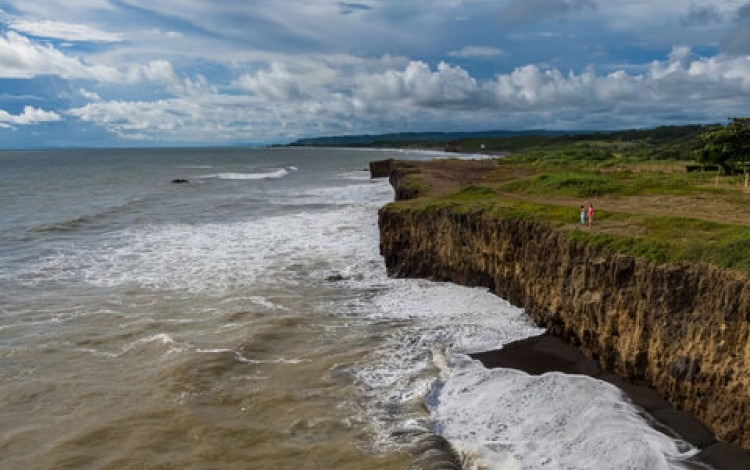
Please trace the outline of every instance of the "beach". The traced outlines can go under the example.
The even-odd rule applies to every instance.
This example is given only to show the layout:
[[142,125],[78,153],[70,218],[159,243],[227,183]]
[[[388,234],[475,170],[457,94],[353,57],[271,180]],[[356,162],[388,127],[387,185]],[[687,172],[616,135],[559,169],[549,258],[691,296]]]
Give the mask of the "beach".
[[609,383],[618,387],[628,398],[652,423],[655,428],[688,442],[701,450],[695,457],[696,462],[704,463],[717,470],[744,470],[750,468],[750,453],[737,446],[718,441],[712,433],[694,417],[677,410],[666,401],[652,388],[642,385],[629,383],[613,374],[602,371],[597,362],[585,356],[573,346],[559,338],[547,334],[518,341],[506,345],[501,349],[472,354],[471,357],[480,361],[487,368],[512,368],[534,375],[556,372],[589,376]]

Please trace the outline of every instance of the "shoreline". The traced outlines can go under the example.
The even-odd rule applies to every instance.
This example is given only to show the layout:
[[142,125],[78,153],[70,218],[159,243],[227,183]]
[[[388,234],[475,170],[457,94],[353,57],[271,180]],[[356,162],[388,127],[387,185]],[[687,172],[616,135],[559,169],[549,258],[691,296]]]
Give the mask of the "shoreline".
[[[750,452],[750,396],[745,393],[749,385],[750,349],[750,277],[736,265],[721,262],[734,255],[741,263],[747,241],[745,225],[720,225],[700,218],[656,217],[639,212],[643,196],[628,196],[630,211],[607,216],[607,207],[595,230],[580,231],[577,204],[574,210],[568,198],[540,201],[508,185],[536,182],[530,177],[540,172],[533,165],[505,160],[484,161],[391,161],[371,162],[372,177],[387,176],[395,191],[395,201],[379,209],[380,247],[389,276],[447,281],[469,286],[482,286],[526,311],[535,323],[595,360],[602,369],[632,383],[648,385],[676,409],[698,418],[717,438]],[[711,196],[701,189],[699,180],[690,183],[702,202],[725,203],[730,196]],[[580,169],[593,181],[624,182],[586,167]],[[665,169],[645,172],[647,178],[676,182]],[[569,183],[579,181],[558,168],[549,178]],[[666,195],[671,208],[684,200]],[[691,257],[688,248],[700,250],[701,258]],[[672,195],[667,185],[654,188]]]
[[544,333],[543,335],[512,342],[499,349],[470,354],[472,358],[478,360],[487,368],[509,368],[519,370],[532,375],[539,375],[549,372],[584,375],[607,382],[619,388],[639,410],[654,428],[670,436],[684,440],[699,449],[699,453],[687,462],[703,469],[707,465],[716,470],[750,470],[750,453],[738,446],[718,440],[698,419],[691,415],[677,410],[659,395],[653,388],[629,382],[613,374],[602,370],[596,361],[587,357],[576,348],[550,333]]

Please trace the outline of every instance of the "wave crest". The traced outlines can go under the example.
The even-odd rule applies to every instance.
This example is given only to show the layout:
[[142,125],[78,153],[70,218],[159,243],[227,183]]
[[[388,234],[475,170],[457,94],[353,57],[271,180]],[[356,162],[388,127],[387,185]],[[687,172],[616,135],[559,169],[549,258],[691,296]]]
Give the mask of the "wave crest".
[[292,166],[278,169],[271,171],[255,172],[251,173],[229,172],[216,173],[203,176],[200,178],[207,179],[232,180],[252,180],[275,179],[283,178],[292,172],[297,170],[297,168]]

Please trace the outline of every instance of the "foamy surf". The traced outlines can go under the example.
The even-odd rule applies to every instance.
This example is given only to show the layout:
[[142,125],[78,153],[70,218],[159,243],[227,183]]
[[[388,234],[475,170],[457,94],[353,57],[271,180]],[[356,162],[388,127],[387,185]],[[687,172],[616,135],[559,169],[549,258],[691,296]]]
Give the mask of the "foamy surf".
[[227,172],[210,174],[200,177],[204,179],[235,180],[253,180],[276,179],[282,178],[297,170],[297,168],[293,166],[268,171],[247,173],[239,172]]
[[[542,333],[522,311],[483,289],[417,280],[379,279],[377,272],[371,272],[367,280],[381,286],[379,293],[364,300],[358,307],[374,319],[396,325],[388,334],[387,346],[366,366],[356,371],[365,393],[374,397],[366,414],[377,417],[374,426],[379,429],[381,445],[388,446],[395,436],[411,436],[412,445],[422,449],[424,444],[433,442],[438,461],[445,461],[447,453],[442,442],[424,438],[432,433],[445,438],[464,468],[499,469],[566,469],[570,468],[645,469],[684,469],[684,463],[698,451],[684,442],[654,430],[620,390],[609,384],[589,377],[552,373],[537,377],[509,369],[485,369],[480,362],[469,358],[469,353],[499,348],[508,343]],[[429,412],[423,415],[420,408],[425,403]]]
[[460,449],[477,457],[481,462],[501,468],[515,461],[520,468],[573,468],[642,469],[684,469],[679,463],[695,455],[698,451],[689,445],[652,429],[635,407],[628,403],[620,390],[609,384],[589,377],[551,373],[535,376],[509,369],[485,369],[481,364],[462,355],[454,355],[451,375],[442,386],[439,400],[432,413],[436,428]]

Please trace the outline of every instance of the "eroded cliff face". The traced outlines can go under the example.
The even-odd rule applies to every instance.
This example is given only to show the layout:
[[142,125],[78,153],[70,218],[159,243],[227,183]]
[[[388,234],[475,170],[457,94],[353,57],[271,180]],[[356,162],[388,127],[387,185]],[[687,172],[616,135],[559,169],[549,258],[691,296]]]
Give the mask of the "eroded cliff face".
[[482,212],[459,213],[446,209],[430,211],[389,205],[380,210],[381,251],[390,275],[404,277],[420,277],[490,288],[498,295],[523,308],[540,326],[578,346],[585,354],[598,360],[602,367],[630,380],[650,385],[675,406],[699,418],[722,439],[750,449],[750,280],[742,274],[705,265],[674,264],[657,266],[646,260],[621,255],[573,240],[564,232],[537,222],[491,218]]

